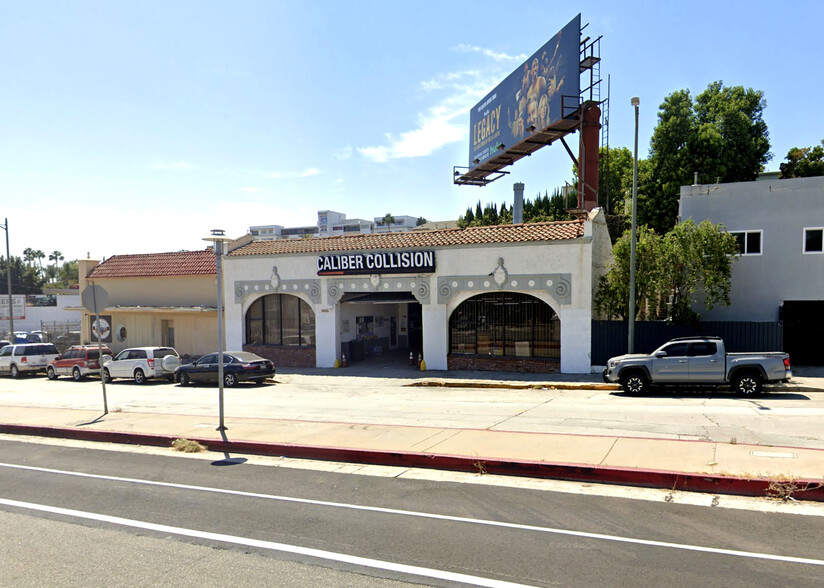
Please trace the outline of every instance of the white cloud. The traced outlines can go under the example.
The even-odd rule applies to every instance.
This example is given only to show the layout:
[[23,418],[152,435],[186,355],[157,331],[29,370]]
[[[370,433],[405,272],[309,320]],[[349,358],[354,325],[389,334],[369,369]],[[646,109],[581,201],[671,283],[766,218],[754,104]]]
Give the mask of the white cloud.
[[322,174],[321,170],[314,168],[309,168],[300,171],[278,172],[270,172],[265,176],[272,179],[295,178],[305,178]]
[[175,170],[184,170],[193,169],[196,167],[195,165],[185,161],[172,161],[174,162],[159,163],[153,164],[149,166],[154,169]]
[[377,163],[384,163],[390,159],[427,156],[444,146],[451,143],[464,140],[468,133],[468,112],[502,77],[496,67],[494,71],[470,70],[444,74],[421,83],[421,88],[427,92],[439,92],[443,94],[439,102],[418,116],[416,128],[397,134],[386,133],[386,144],[358,148],[357,150],[364,158]]
[[338,160],[343,161],[348,160],[352,157],[353,149],[350,145],[345,147],[340,149],[333,153],[333,157]]
[[458,51],[470,53],[479,53],[492,59],[497,62],[522,62],[527,59],[528,55],[524,54],[514,55],[509,55],[505,53],[496,52],[492,50],[476,46],[463,44],[460,44],[454,48]]

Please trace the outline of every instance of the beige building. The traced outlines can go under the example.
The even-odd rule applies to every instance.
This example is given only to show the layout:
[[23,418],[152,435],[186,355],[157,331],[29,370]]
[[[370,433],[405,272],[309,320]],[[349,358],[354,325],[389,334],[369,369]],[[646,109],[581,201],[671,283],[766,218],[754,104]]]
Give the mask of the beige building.
[[114,256],[101,263],[94,260],[79,260],[80,292],[93,284],[105,290],[105,306],[100,312],[100,322],[95,324],[94,315],[82,308],[81,333],[83,342],[97,341],[96,327],[98,323],[102,340],[116,353],[125,348],[144,346],[173,346],[182,355],[200,355],[217,349],[217,312],[216,259],[211,249],[197,251]]

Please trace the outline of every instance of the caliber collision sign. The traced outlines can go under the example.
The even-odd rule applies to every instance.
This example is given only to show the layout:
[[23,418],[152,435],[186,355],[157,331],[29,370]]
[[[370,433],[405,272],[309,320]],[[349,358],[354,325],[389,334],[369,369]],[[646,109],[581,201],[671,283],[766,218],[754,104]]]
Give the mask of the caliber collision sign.
[[398,252],[358,253],[321,256],[317,258],[317,275],[346,275],[420,273],[435,273],[435,251],[401,251]]

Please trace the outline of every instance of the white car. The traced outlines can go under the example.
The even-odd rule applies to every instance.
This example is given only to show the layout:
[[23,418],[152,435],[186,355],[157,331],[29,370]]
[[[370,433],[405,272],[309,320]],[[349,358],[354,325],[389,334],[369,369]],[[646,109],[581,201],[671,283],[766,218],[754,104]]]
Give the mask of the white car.
[[144,384],[148,379],[165,378],[173,382],[175,369],[180,365],[180,357],[176,350],[170,347],[141,347],[122,350],[116,357],[103,361],[103,378],[108,382],[115,378],[123,378],[134,379],[136,384]]
[[53,361],[58,357],[59,353],[54,344],[48,343],[30,343],[26,344],[11,344],[0,349],[0,374],[8,374],[15,379],[22,373],[45,372],[49,363]]

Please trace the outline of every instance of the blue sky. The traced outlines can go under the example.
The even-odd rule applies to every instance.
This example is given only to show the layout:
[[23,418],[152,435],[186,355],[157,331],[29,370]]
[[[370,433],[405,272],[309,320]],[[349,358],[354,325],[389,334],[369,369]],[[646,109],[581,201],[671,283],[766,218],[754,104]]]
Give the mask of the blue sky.
[[577,6],[554,2],[510,3],[481,1],[239,1],[43,2],[4,2],[0,31],[2,59],[0,103],[0,219],[8,217],[12,256],[27,247],[62,252],[67,259],[202,248],[210,229],[221,228],[236,237],[257,224],[313,225],[320,209],[338,210],[351,218],[371,218],[389,213],[453,220],[477,202],[511,202],[513,182],[524,182],[527,198],[559,186],[571,178],[571,159],[559,143],[509,167],[510,175],[485,188],[452,185],[453,165],[467,165],[470,108],[580,11],[587,36],[601,36],[602,82],[611,77],[610,145],[633,147],[632,95],[641,97],[639,152],[644,158],[663,97],[683,87],[697,95],[712,81],[764,90],[773,158],[766,169],[776,171],[791,147],[816,145],[822,140],[820,42],[824,10],[819,2],[591,2]]

